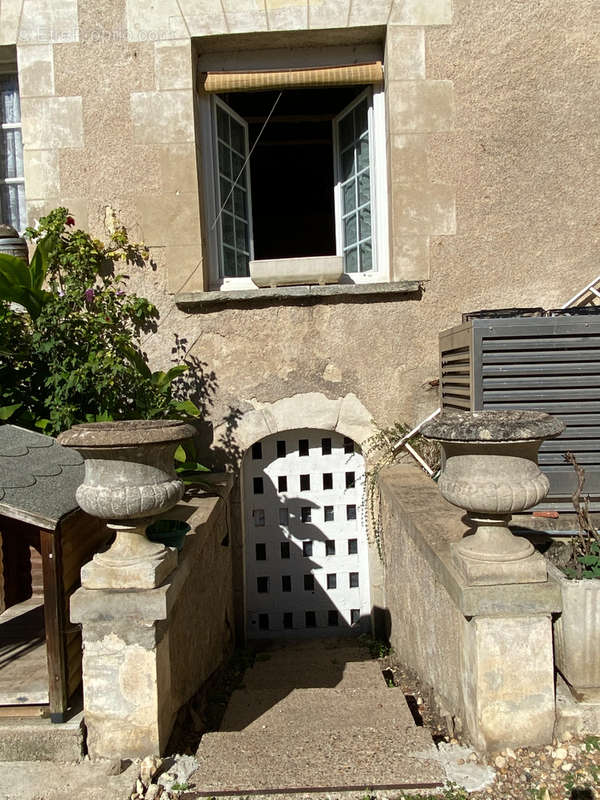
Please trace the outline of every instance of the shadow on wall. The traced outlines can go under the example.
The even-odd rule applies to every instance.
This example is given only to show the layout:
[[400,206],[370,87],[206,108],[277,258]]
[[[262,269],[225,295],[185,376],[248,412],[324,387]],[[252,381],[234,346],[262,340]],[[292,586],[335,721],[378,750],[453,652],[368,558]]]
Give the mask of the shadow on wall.
[[179,400],[191,400],[197,407],[200,413],[197,419],[191,421],[198,433],[195,442],[199,460],[215,471],[237,471],[243,455],[236,442],[235,431],[242,416],[242,411],[234,406],[229,406],[229,411],[223,419],[225,430],[217,445],[213,447],[213,424],[209,419],[210,414],[219,385],[215,371],[208,369],[208,363],[189,353],[188,340],[175,334],[175,342],[171,351],[173,363],[188,365],[188,371],[179,377],[175,384],[174,396]]

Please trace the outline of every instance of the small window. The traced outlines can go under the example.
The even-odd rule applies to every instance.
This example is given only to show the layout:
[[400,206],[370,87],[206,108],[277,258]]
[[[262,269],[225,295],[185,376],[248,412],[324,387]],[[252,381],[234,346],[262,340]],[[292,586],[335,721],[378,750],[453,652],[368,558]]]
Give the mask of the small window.
[[279,508],[279,525],[286,527],[289,525],[289,511],[287,507],[282,507],[284,508]]
[[256,560],[266,560],[266,543],[256,543],[255,550]]
[[264,494],[264,485],[262,477],[253,477],[253,488],[254,494]]
[[300,457],[305,457],[309,455],[309,439],[300,439],[299,442],[298,452]]
[[282,575],[282,592],[292,592],[292,579],[290,575]]
[[358,553],[358,544],[357,539],[353,538],[354,539],[348,539],[348,553],[349,555],[353,555]]
[[313,542],[309,540],[305,540],[307,541],[303,541],[303,556],[306,557],[312,557],[313,555]]
[[310,474],[301,474],[300,477],[300,491],[310,491]]
[[335,540],[326,540],[325,545],[326,556],[334,556],[336,552]]
[[355,474],[352,470],[345,473],[345,483],[346,489],[355,488]]
[[258,614],[259,630],[269,630],[269,615],[265,613]]
[[350,521],[352,520],[356,520],[357,512],[356,505],[354,504],[350,504],[346,506],[346,519]]
[[278,492],[282,493],[287,492],[287,476],[278,476]]
[[328,610],[328,626],[339,626],[339,618],[337,610]]
[[311,521],[311,507],[301,507],[301,519],[302,523],[310,523]]
[[330,455],[332,451],[332,442],[331,438],[327,437],[328,438],[322,438],[322,455]]
[[355,452],[355,448],[354,441],[351,439],[345,436],[344,441],[344,453],[347,454],[351,454]]
[[21,233],[26,227],[26,215],[21,114],[17,74],[0,75],[0,223],[10,225]]
[[304,574],[304,591],[314,591],[314,576],[311,574]]
[[331,574],[327,574],[327,589],[336,589],[337,587],[337,577],[335,573],[329,573]]
[[285,612],[283,615],[283,629],[293,629],[293,612]]
[[323,473],[322,480],[323,486],[323,490],[331,490],[333,487],[333,473]]
[[265,513],[264,509],[256,509],[252,511],[254,526],[257,527],[265,527]]
[[265,576],[260,576],[262,577],[257,577],[257,593],[269,593],[269,577]]
[[334,507],[332,506],[325,506],[324,509],[324,520],[325,522],[329,522],[334,521]]
[[350,614],[350,620],[352,625],[358,624],[360,620],[360,610],[358,609],[351,609]]
[[349,575],[349,588],[358,588],[359,586],[359,576],[358,572],[350,572]]
[[283,559],[290,559],[290,543],[286,541],[280,543],[280,547],[281,557]]
[[316,613],[313,611],[305,611],[305,628],[312,628],[316,627]]
[[286,444],[285,440],[277,440],[276,446],[277,458],[285,458],[287,453]]
[[253,445],[251,450],[252,454],[252,460],[262,460],[262,442],[257,442]]

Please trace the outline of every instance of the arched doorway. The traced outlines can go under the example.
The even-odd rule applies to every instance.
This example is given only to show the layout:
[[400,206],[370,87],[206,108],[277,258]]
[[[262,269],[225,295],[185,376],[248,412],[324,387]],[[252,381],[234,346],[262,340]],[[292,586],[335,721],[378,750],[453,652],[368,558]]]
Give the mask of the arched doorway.
[[245,536],[245,577],[246,635],[249,639],[337,636],[370,631],[371,608],[367,536],[363,508],[365,465],[363,455],[353,440],[331,430],[297,429],[273,434],[253,444],[245,454],[242,468],[243,482],[243,513]]

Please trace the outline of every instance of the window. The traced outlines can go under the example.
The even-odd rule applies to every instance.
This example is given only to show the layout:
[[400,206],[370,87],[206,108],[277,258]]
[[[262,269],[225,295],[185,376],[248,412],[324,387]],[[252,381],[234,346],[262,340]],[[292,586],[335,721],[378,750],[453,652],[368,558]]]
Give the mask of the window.
[[21,131],[21,115],[17,76],[13,74],[0,74],[0,122],[1,128],[0,151],[0,222],[12,226],[22,233],[26,225],[26,216],[23,163],[23,147]]
[[[205,83],[206,93],[201,95],[201,115],[205,119],[201,157],[212,162],[213,170],[206,170],[204,192],[213,288],[251,288],[250,267],[251,260],[300,258],[311,256],[342,256],[344,268],[344,284],[389,279],[387,232],[387,187],[385,147],[385,110],[381,65],[378,76],[349,84],[334,78],[312,87],[287,85],[284,89],[268,88],[266,83],[252,82],[252,91],[226,81]],[[304,58],[308,69],[338,58],[337,68],[356,63],[368,64],[381,59],[379,44],[337,49],[336,55],[304,49],[304,54],[246,51],[244,58],[249,71],[275,71],[298,68],[298,59]],[[240,69],[240,53],[200,56],[199,69],[213,76]]]

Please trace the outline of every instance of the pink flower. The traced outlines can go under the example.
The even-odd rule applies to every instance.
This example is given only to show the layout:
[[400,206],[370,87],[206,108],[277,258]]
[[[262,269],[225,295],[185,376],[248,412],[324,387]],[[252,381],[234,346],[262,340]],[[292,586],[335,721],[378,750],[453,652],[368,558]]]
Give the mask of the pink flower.
[[86,302],[91,303],[94,299],[95,293],[93,288],[87,288],[84,293]]
[[75,225],[75,221],[73,217],[69,215],[66,219],[66,224],[69,226],[73,226]]

